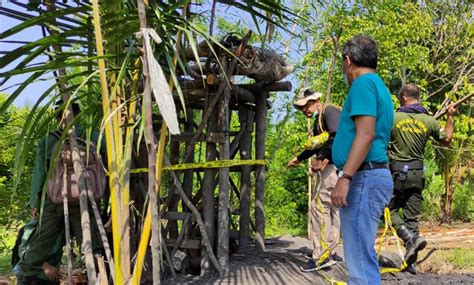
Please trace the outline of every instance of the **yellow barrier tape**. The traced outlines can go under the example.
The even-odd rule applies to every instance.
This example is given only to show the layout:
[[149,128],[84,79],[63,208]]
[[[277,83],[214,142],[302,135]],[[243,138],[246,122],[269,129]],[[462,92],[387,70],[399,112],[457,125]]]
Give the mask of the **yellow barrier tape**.
[[[216,161],[212,161],[196,163],[191,163],[179,164],[168,166],[163,167],[163,170],[184,170],[200,168],[220,168],[236,166],[247,165],[266,165],[265,160],[218,160]],[[136,169],[132,169],[129,173],[144,173],[148,172],[148,168],[140,168]]]
[[398,253],[402,259],[402,262],[400,268],[396,268],[386,267],[380,269],[380,273],[394,273],[403,271],[407,266],[406,261],[405,261],[400,240],[397,234],[395,229],[392,224],[391,218],[390,211],[388,207],[387,206],[384,210],[384,215],[385,225],[383,233],[377,249],[377,257],[379,257],[381,252],[382,245],[386,235],[386,234],[389,228],[397,240],[396,241]]
[[[322,216],[324,215],[324,209],[320,197],[320,193],[322,181],[321,172],[318,172],[313,175],[313,184],[316,189],[313,199],[316,199],[317,207]],[[320,242],[325,251],[320,257],[317,262],[317,266],[320,266],[325,259],[329,257],[331,250],[329,246],[325,240],[325,221],[323,218],[323,222],[320,229],[321,233],[321,237]],[[318,272],[323,278],[327,282],[332,285],[345,285],[348,283],[332,278],[328,277],[323,271],[318,270]]]

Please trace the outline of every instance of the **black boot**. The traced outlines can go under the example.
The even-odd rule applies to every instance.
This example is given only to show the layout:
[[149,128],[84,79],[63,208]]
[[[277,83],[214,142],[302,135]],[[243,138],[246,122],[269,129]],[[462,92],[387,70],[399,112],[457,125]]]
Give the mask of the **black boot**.
[[409,266],[416,262],[419,251],[423,250],[427,246],[427,241],[421,237],[417,234],[412,233],[404,224],[397,230],[397,233],[402,240],[404,241],[406,249],[405,260],[408,266]]
[[403,271],[404,272],[408,272],[414,275],[418,274],[417,273],[417,262],[416,262],[412,263],[413,264],[407,266]]

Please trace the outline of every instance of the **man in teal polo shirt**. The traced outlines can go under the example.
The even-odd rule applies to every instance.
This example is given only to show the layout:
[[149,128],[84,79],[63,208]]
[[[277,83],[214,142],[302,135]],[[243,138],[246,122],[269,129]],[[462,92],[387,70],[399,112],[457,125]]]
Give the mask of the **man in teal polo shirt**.
[[334,163],[339,170],[339,178],[332,193],[331,198],[333,205],[340,208],[341,233],[343,240],[344,254],[349,273],[349,284],[368,284],[372,285],[381,283],[378,262],[374,247],[379,219],[390,200],[393,190],[393,183],[388,165],[387,150],[394,118],[393,104],[390,93],[380,77],[376,73],[378,51],[375,41],[365,35],[357,35],[351,39],[344,45],[342,53],[343,61],[342,68],[345,78],[350,86],[349,93],[345,101],[333,146],[332,155]]

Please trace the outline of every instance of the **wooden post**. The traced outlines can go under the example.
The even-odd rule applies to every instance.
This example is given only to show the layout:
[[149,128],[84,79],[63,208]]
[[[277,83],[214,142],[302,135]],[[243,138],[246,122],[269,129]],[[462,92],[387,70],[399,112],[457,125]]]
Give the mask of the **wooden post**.
[[[205,169],[202,188],[202,210],[205,230],[208,236],[211,248],[214,248],[215,240],[215,208],[214,187],[213,186],[217,170],[213,169]],[[203,247],[201,251],[201,274],[205,274],[211,270],[211,265],[209,257],[205,248]],[[206,161],[214,161],[217,156],[216,144],[208,142],[206,145]],[[217,121],[217,116],[216,112],[212,112],[207,125],[207,133],[214,132],[218,129],[216,127]],[[206,102],[210,101],[212,96],[208,96]]]
[[[169,180],[168,199],[169,211],[177,211],[177,208],[179,196],[175,193],[177,193],[176,187],[173,182],[173,180],[170,176]],[[170,142],[170,160],[173,165],[179,163],[180,143],[178,142]],[[178,225],[176,220],[169,220],[168,223],[170,223],[169,230],[169,237],[175,239],[178,237]]]
[[[265,246],[264,242],[265,238],[265,227],[264,204],[265,182],[265,166],[256,166],[256,179],[255,202],[256,240],[257,251],[265,251]],[[266,124],[267,113],[266,96],[265,92],[264,93],[256,94],[256,135],[255,143],[256,155],[256,160],[265,159],[265,146]]]
[[[241,182],[240,193],[241,191],[240,202],[239,237],[239,250],[243,252],[248,251],[250,247],[250,234],[249,230],[250,220],[250,203],[251,181],[251,166],[242,166],[241,171]],[[251,159],[252,136],[254,119],[254,113],[245,105],[239,105],[239,119],[241,128],[245,128],[240,143],[240,156],[242,160],[246,160]]]
[[[229,167],[219,168],[219,192],[218,215],[218,234],[217,257],[220,264],[224,271],[228,270],[229,264],[229,215],[228,211],[229,201]],[[225,138],[224,143],[220,144],[220,149],[219,156],[220,160],[226,160],[230,158],[229,117],[230,113],[229,106],[231,92],[230,88],[225,87],[218,112],[218,130],[224,134]],[[224,71],[226,67],[226,65],[224,61]]]
[[[193,170],[191,169],[189,170],[184,170],[183,187],[183,189],[188,198],[192,198],[193,175]],[[192,133],[194,129],[193,122],[193,111],[190,107],[187,110],[187,119],[185,123],[185,132]],[[189,147],[191,147],[191,155],[189,161],[186,161],[186,163],[190,163],[194,162],[194,157],[195,145],[193,144]],[[184,204],[183,206],[183,210],[185,211],[189,211],[189,210]]]

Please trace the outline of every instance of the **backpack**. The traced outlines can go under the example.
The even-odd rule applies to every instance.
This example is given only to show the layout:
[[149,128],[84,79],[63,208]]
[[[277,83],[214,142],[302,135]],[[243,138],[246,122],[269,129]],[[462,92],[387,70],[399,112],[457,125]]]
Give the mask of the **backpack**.
[[[61,133],[57,132],[51,133],[58,139],[53,148],[53,154],[60,150],[59,156],[54,166],[53,172],[48,182],[48,196],[54,204],[63,204],[63,189],[66,194],[69,204],[78,204],[79,200],[80,192],[77,179],[74,172],[71,146],[69,140],[65,141],[61,147],[59,140]],[[92,188],[91,191],[95,200],[101,199],[105,189],[106,179],[101,158],[97,151],[96,145],[93,141],[87,142],[77,137],[79,153],[85,169],[85,176],[88,180]],[[89,149],[86,148],[89,143]]]

